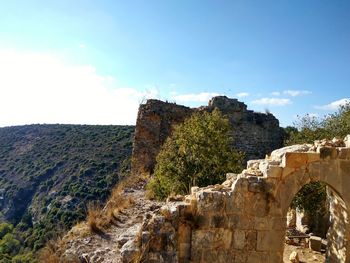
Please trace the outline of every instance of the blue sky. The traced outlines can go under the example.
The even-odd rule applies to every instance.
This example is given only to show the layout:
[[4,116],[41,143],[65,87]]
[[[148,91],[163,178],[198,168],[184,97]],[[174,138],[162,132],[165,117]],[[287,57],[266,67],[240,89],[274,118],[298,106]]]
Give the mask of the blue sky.
[[268,0],[220,1],[163,0],[125,1],[61,0],[57,1],[13,0],[2,2],[0,12],[0,126],[37,123],[135,124],[138,104],[149,98],[156,98],[190,106],[205,105],[210,97],[219,94],[237,98],[247,104],[249,109],[260,111],[268,110],[278,117],[282,126],[291,125],[296,119],[296,115],[312,114],[319,116],[335,111],[338,106],[350,98],[350,0],[329,1],[317,0],[302,1]]

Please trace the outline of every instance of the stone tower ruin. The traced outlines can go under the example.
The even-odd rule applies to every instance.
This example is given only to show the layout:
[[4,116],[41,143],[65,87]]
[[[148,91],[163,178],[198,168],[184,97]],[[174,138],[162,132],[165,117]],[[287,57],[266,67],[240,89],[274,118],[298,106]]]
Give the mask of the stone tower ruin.
[[207,106],[196,108],[191,108],[167,102],[152,99],[141,105],[138,112],[133,149],[132,171],[137,174],[144,173],[152,173],[155,165],[155,159],[162,145],[170,134],[174,125],[181,123],[193,113],[197,111],[211,111],[216,108],[229,118],[232,128],[231,135],[234,141],[233,148],[245,152],[246,156],[246,160],[263,158],[273,150],[281,147],[283,143],[283,129],[279,127],[279,122],[271,113],[261,113],[248,110],[246,105],[236,99],[232,99],[225,96],[212,97]]

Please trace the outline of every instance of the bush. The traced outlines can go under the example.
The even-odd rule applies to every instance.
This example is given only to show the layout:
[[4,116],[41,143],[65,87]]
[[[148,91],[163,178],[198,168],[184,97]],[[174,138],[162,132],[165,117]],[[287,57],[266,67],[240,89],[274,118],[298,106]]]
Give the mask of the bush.
[[221,183],[225,178],[225,174],[229,172],[240,172],[242,168],[243,158],[243,154],[233,150],[230,146],[232,143],[232,137],[228,135],[232,128],[227,118],[223,117],[219,110],[215,110],[211,113],[205,112],[196,113],[182,124],[175,127],[172,136],[168,138],[162,147],[156,159],[157,163],[155,169],[154,176],[149,183],[148,188],[150,195],[160,200],[165,198],[172,193],[177,194],[188,194],[192,186],[204,186],[212,184]]

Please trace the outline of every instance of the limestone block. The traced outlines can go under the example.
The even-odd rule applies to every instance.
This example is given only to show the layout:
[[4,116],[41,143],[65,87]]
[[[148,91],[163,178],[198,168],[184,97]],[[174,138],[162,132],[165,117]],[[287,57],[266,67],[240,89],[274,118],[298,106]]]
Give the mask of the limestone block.
[[320,154],[311,152],[304,153],[286,152],[282,159],[282,164],[281,162],[282,167],[299,168],[306,165],[306,164],[318,161],[320,160]]
[[226,173],[226,180],[232,180],[233,181],[237,179],[238,178],[238,174],[234,173]]
[[260,251],[280,251],[283,249],[285,232],[284,230],[271,230],[269,231],[258,231],[257,234],[257,250]]
[[333,147],[326,146],[324,147],[319,147],[318,146],[317,151],[320,155],[320,158],[323,159],[334,159],[336,158],[338,154],[337,152],[337,148]]
[[290,262],[293,263],[297,263],[301,262],[299,260],[299,256],[297,252],[298,251],[292,251],[292,252],[289,257]]
[[199,187],[198,186],[194,186],[192,187],[191,188],[191,195],[193,195],[199,191]]
[[246,231],[246,244],[245,249],[252,251],[254,251],[256,250],[257,240],[257,231],[255,230],[250,230]]
[[197,206],[198,212],[204,214],[208,212],[209,211],[214,211],[218,213],[220,213],[224,207],[224,196],[222,192],[216,191],[211,191],[211,189],[206,189],[200,191],[196,193],[197,199]]
[[225,208],[224,206],[225,212],[226,214],[230,214],[241,213],[245,206],[245,195],[240,191],[235,191],[235,192],[225,195]]
[[341,159],[350,159],[350,148],[338,148],[338,158]]
[[244,249],[246,241],[246,237],[245,232],[244,230],[235,230],[233,236],[233,245],[235,249],[239,249],[240,250]]
[[269,262],[268,257],[269,256],[267,252],[262,252],[252,251],[247,252],[249,253],[247,259],[246,263],[256,263]]
[[261,163],[261,166],[260,164],[259,168],[262,173],[264,177],[279,178],[280,178],[282,174],[282,170],[284,169],[278,165],[273,165],[266,163]]
[[179,225],[178,234],[178,241],[180,244],[183,243],[190,243],[191,241],[191,227],[187,224],[183,223]]
[[264,161],[264,159],[259,159],[255,160],[248,160],[247,165],[247,169],[254,169],[254,170],[259,168],[260,162]]
[[[212,262],[219,263],[225,263],[230,262],[230,258],[231,260],[235,257],[229,253],[231,252],[224,249],[216,248],[212,248],[214,249],[205,250],[203,251],[203,255],[201,260],[196,262],[207,263],[214,263]],[[191,261],[186,261],[189,262]]]
[[346,147],[350,147],[350,134],[348,135],[344,138],[344,142]]
[[345,168],[345,171],[348,176],[349,174],[348,169],[344,167],[342,167],[341,163],[345,163],[348,161],[336,160],[329,160],[320,163],[320,179],[321,179],[328,184],[338,191],[342,188],[342,176],[338,176],[342,174],[342,168]]
[[286,167],[284,167],[282,171],[282,178],[286,177],[295,172],[296,168]]
[[283,251],[283,248],[280,248],[282,249],[278,252],[276,251],[271,251],[269,254],[269,260],[267,262],[271,263],[274,262],[272,263],[279,262],[277,263],[283,262],[283,253],[281,252],[280,251]]
[[297,153],[306,152],[310,151],[313,146],[314,145],[308,144],[305,144],[301,145],[294,145],[285,147],[275,150],[271,153],[271,159],[274,160],[281,160],[283,156],[287,153]]
[[244,214],[240,216],[238,221],[237,224],[237,228],[239,229],[248,230],[253,229],[254,225],[254,216],[251,216]]
[[180,243],[179,246],[179,251],[178,253],[180,261],[183,260],[183,262],[186,262],[186,260],[189,260],[191,256],[191,244],[189,243]]
[[262,181],[252,181],[254,182],[250,182],[248,186],[248,191],[254,193],[260,193],[264,192],[264,182]]
[[214,228],[218,228],[227,227],[228,225],[227,219],[225,215],[220,215],[216,214],[212,216],[210,216],[210,227]]
[[312,248],[312,250],[320,252],[321,250],[322,241],[321,237],[313,236],[312,235],[309,239],[309,246],[311,250]]
[[192,231],[192,246],[196,247],[201,248],[219,247],[227,249],[231,247],[232,237],[232,231],[227,229],[222,228],[218,228],[214,229],[208,229],[198,230]]
[[269,230],[271,229],[270,218],[268,217],[255,217],[254,220],[254,229],[259,230]]
[[246,210],[246,214],[258,217],[262,217],[267,216],[269,209],[269,205],[267,197],[266,199],[266,194],[262,193],[256,193],[250,198],[249,205]]

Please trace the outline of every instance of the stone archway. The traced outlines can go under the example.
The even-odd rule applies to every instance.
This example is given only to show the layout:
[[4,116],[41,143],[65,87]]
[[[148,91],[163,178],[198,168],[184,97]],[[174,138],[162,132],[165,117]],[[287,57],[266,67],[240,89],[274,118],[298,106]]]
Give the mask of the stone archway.
[[[185,201],[180,203],[169,203],[162,209],[168,209],[167,217],[160,215],[156,216],[144,227],[143,231],[153,238],[152,243],[147,245],[146,257],[157,258],[158,261],[171,262],[228,262],[279,263],[283,261],[283,254],[287,211],[294,196],[305,184],[315,181],[325,182],[333,191],[332,231],[329,235],[329,252],[328,256],[332,262],[350,262],[350,234],[349,223],[346,217],[346,207],[350,208],[350,140],[333,140],[304,145],[296,145],[276,150],[269,156],[262,160],[256,160],[248,161],[247,168],[239,175],[232,174],[223,184],[201,188],[193,188],[191,195],[185,197]],[[146,245],[141,243],[141,247]]]

